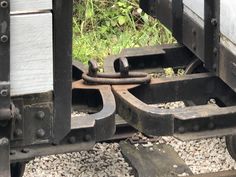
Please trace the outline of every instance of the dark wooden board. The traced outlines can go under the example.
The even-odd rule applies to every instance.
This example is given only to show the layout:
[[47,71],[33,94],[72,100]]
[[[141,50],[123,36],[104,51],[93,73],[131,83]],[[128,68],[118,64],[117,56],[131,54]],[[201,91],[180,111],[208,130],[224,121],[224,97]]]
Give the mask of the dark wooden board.
[[140,144],[137,148],[133,145],[132,145],[128,142],[121,142],[120,145],[122,153],[126,159],[130,164],[136,171],[136,176],[141,177],[176,177],[181,174],[186,173],[187,173],[192,176],[192,172],[184,162],[178,155],[174,150],[173,148],[168,145],[156,145],[156,144],[151,147],[154,150],[150,150],[150,147],[144,147]]

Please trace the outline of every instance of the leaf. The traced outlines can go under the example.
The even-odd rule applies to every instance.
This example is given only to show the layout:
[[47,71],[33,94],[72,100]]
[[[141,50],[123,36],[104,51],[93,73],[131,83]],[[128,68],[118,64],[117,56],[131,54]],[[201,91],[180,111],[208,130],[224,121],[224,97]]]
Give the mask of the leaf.
[[86,14],[85,15],[87,19],[93,17],[94,12],[93,11],[91,8],[89,8],[86,10]]
[[119,16],[118,18],[118,22],[120,26],[124,25],[126,22],[126,17],[124,16]]
[[142,20],[146,23],[148,23],[149,19],[148,15],[145,13],[142,15],[141,16]]

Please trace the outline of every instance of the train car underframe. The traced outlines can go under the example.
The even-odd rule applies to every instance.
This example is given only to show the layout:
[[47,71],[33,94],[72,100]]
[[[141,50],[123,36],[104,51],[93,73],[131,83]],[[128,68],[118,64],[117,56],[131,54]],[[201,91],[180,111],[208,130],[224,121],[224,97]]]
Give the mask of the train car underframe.
[[[105,60],[104,67],[105,73],[99,73],[97,63],[91,60],[88,69],[78,62],[72,63],[72,1],[62,0],[53,0],[54,61],[54,91],[49,93],[11,97],[9,90],[11,82],[9,78],[10,64],[10,47],[7,41],[0,44],[0,54],[1,58],[0,65],[0,89],[0,172],[1,176],[22,176],[24,168],[24,164],[35,157],[40,156],[85,150],[91,149],[96,142],[108,140],[122,128],[117,123],[117,115],[121,116],[126,122],[127,127],[131,126],[147,135],[162,136],[174,136],[182,140],[186,140],[222,136],[227,136],[227,146],[232,157],[236,159],[236,138],[232,135],[236,134],[236,94],[233,86],[235,81],[228,78],[222,77],[220,73],[231,73],[219,64],[218,60],[224,60],[228,63],[228,58],[236,58],[234,54],[219,44],[217,34],[219,30],[215,22],[219,23],[218,10],[218,1],[205,0],[205,15],[204,30],[184,15],[182,1],[172,0],[172,6],[168,5],[166,1],[140,0],[141,6],[147,13],[160,19],[166,25],[171,22],[171,29],[179,44],[164,45],[124,50],[118,55],[109,57]],[[174,70],[181,69],[186,71],[183,76],[166,78],[151,78],[151,73],[157,73],[171,66]],[[172,110],[160,109],[155,105],[176,101],[183,101],[187,107]],[[192,39],[198,34],[204,34],[204,47],[196,48],[198,41]],[[0,14],[0,20],[9,23],[9,9],[5,8]],[[154,14],[160,6],[163,11],[174,13],[169,20],[167,15],[165,19],[159,14]],[[190,33],[183,33],[182,23],[190,25]],[[78,115],[71,117],[71,111],[86,112],[86,116]],[[4,35],[10,37],[10,25]],[[150,9],[153,3],[157,3],[157,9]],[[214,104],[206,104],[212,99],[216,100]],[[193,40],[182,41],[187,38]],[[9,0],[5,1],[10,4]]]

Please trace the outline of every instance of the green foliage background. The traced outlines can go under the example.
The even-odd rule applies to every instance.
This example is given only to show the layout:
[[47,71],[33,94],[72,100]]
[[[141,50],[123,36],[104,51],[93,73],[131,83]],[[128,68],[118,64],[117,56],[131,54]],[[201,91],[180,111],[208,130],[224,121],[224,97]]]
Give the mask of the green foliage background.
[[100,63],[102,63],[104,58],[108,55],[120,53],[119,52],[124,48],[147,46],[165,43],[173,43],[174,40],[171,34],[160,22],[144,13],[139,7],[138,0],[74,0],[73,35],[73,57],[85,63],[90,59],[96,59]]

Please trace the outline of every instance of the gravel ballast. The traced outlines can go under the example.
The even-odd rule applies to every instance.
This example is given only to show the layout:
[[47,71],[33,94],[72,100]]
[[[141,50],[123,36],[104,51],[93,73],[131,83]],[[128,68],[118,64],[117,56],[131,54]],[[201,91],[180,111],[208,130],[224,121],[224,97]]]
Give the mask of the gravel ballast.
[[37,158],[34,160],[27,164],[25,173],[24,177],[65,177],[63,176],[70,177],[134,177],[132,174],[132,169],[129,165],[124,159],[121,153],[119,148],[119,144],[115,143],[110,144],[104,143],[102,144],[98,143],[92,150],[73,153],[69,153],[60,155],[54,155],[45,157]]
[[[64,176],[73,177],[133,177],[133,170],[124,159],[120,151],[119,144],[115,143],[107,144],[108,143],[99,144],[101,143],[95,145],[94,150],[59,155],[55,155],[39,158],[37,158],[29,163],[26,168],[25,177],[60,177]],[[155,143],[166,143],[172,146],[179,155],[195,174],[214,172],[236,169],[236,163],[230,156],[226,149],[224,138],[216,138],[183,142],[171,137],[163,137]],[[152,148],[149,142],[147,148]]]

